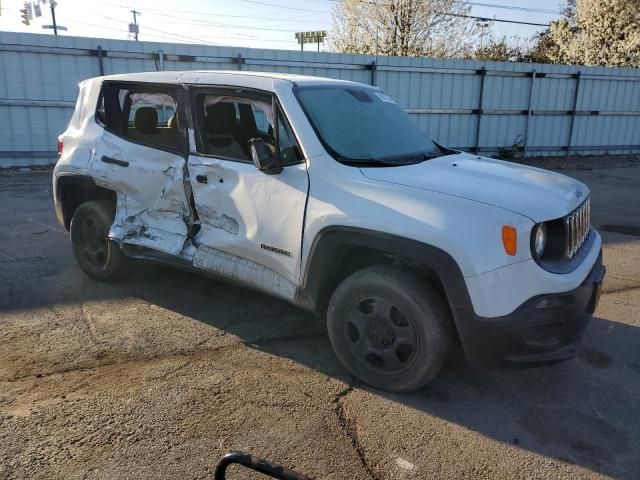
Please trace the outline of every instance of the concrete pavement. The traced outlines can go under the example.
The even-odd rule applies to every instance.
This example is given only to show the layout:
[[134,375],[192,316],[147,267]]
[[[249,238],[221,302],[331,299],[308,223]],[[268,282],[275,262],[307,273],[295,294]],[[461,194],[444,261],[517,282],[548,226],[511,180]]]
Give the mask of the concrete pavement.
[[[506,478],[639,478],[640,467],[640,161],[625,158],[600,164],[546,160],[542,165],[582,179],[593,191],[593,224],[604,227],[604,259],[609,271],[602,299],[578,357],[560,365],[529,370],[483,371],[468,367],[459,351],[429,387],[410,395],[393,395],[355,384],[334,358],[322,321],[270,297],[191,274],[147,264],[137,264],[130,278],[116,284],[100,284],[84,276],[73,260],[67,234],[53,217],[49,173],[0,174],[0,478],[208,478],[219,457],[231,450],[244,450],[321,479]],[[234,470],[230,478],[247,478]]]

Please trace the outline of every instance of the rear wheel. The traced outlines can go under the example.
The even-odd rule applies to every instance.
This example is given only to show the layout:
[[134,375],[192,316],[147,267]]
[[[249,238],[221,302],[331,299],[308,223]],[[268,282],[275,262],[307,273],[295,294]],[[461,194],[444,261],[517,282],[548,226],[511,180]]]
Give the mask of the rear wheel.
[[126,259],[116,244],[109,240],[108,233],[114,218],[114,207],[108,202],[90,201],[82,204],[75,211],[71,221],[70,230],[73,251],[77,262],[87,275],[99,281],[109,281],[120,277],[126,269]]
[[373,386],[391,391],[412,391],[425,385],[437,374],[447,360],[452,340],[451,321],[439,295],[427,284],[415,275],[390,266],[374,266],[354,273],[340,284],[333,294],[329,304],[327,315],[328,332],[335,353],[346,369],[359,379]]

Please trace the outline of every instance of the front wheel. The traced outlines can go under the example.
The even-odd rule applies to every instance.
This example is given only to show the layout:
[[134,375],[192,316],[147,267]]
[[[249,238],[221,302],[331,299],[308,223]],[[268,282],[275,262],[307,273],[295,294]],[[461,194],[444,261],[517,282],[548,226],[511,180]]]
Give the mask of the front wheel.
[[343,281],[334,292],[329,303],[327,314],[328,334],[336,355],[348,371],[367,384],[386,390],[400,392],[413,391],[427,384],[439,371],[447,360],[452,341],[451,321],[439,295],[427,284],[415,275],[391,266],[374,266],[356,272]]
[[71,221],[70,232],[73,252],[77,262],[84,272],[95,280],[104,281],[114,280],[122,275],[126,266],[126,259],[116,244],[109,240],[108,233],[114,217],[113,206],[107,202],[89,201],[80,205],[75,211]]

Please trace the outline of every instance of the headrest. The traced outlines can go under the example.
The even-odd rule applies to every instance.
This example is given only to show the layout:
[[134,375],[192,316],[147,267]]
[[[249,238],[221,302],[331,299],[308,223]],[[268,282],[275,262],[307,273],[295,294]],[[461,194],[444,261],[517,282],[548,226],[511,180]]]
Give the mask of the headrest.
[[136,112],[134,120],[134,126],[137,131],[142,134],[152,134],[156,133],[156,131],[158,120],[158,114],[155,108],[151,107],[140,107]]

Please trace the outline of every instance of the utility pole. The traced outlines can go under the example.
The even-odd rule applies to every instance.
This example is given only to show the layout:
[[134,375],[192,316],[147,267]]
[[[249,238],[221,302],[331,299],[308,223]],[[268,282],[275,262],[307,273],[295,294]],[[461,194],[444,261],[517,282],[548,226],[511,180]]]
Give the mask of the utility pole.
[[133,23],[129,25],[129,31],[134,34],[134,37],[135,41],[138,41],[138,37],[139,29],[137,22],[137,15],[141,15],[141,12],[139,12],[134,9],[135,10],[130,10],[133,15]]
[[51,12],[52,18],[52,22],[54,33],[54,35],[58,36],[58,29],[56,21],[55,12],[55,8],[58,4],[54,1],[56,0],[51,0],[50,5]]

